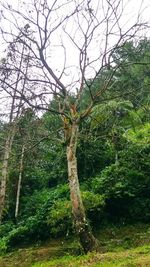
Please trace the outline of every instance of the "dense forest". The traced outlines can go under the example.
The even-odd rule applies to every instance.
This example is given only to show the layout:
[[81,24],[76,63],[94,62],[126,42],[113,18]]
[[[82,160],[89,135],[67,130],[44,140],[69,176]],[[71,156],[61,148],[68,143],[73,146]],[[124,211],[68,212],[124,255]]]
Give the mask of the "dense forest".
[[[82,195],[88,219],[93,228],[104,224],[115,223],[150,222],[150,201],[149,197],[150,189],[150,160],[149,156],[150,150],[150,125],[149,121],[150,111],[150,80],[150,67],[149,63],[150,55],[150,41],[145,39],[140,41],[136,47],[131,41],[124,47],[118,50],[115,55],[115,61],[122,61],[123,56],[127,60],[116,72],[109,89],[103,97],[102,102],[94,107],[88,119],[81,125],[79,140],[77,149],[78,169]],[[61,122],[58,116],[46,112],[39,119],[31,107],[23,110],[15,123],[15,129],[8,166],[8,175],[7,192],[3,223],[0,228],[1,246],[11,245],[23,242],[37,241],[53,237],[73,235],[73,228],[71,214],[71,204],[69,198],[69,191],[67,179],[67,165],[65,151],[65,144],[59,141],[61,134]],[[7,140],[12,133],[12,123],[5,123],[1,121],[1,166],[3,162],[3,156]],[[95,82],[95,91],[102,80],[98,78]],[[138,60],[136,64],[125,67],[126,63]],[[88,94],[85,89],[84,104],[88,101]],[[104,77],[111,68],[103,73]],[[53,98],[52,105],[57,104]]]
[[[33,36],[34,32],[30,30],[33,21],[29,21],[31,25],[25,25],[23,29],[18,28],[20,32],[13,36],[13,41],[8,42],[4,57],[0,61],[0,69],[1,99],[7,99],[7,108],[2,105],[2,110],[0,120],[0,169],[1,173],[0,202],[0,253],[2,254],[17,247],[27,246],[31,244],[39,244],[48,240],[60,238],[65,239],[78,237],[84,252],[99,250],[99,242],[95,236],[97,229],[104,229],[109,225],[132,225],[137,223],[150,224],[150,87],[150,40],[145,37],[138,39],[127,33],[125,40],[123,34],[110,51],[105,44],[105,56],[101,59],[103,63],[93,78],[86,78],[87,47],[83,46],[80,52],[80,60],[81,80],[78,89],[72,84],[72,90],[66,88],[61,81],[61,74],[59,79],[48,65],[44,57],[44,51],[47,47],[48,38],[46,30],[43,38],[41,27],[37,24],[42,41],[40,48]],[[96,25],[91,31],[87,30],[84,42],[88,42],[93,35]],[[45,19],[48,20],[48,8],[43,6],[43,11],[39,10]],[[94,22],[91,10],[88,20],[88,30]],[[40,57],[36,56],[32,44],[38,46]],[[51,97],[47,96],[48,106],[45,100],[48,89]],[[15,12],[12,7],[5,7],[8,11]],[[42,76],[39,69],[42,69],[45,76]],[[37,67],[37,73],[34,72]]]

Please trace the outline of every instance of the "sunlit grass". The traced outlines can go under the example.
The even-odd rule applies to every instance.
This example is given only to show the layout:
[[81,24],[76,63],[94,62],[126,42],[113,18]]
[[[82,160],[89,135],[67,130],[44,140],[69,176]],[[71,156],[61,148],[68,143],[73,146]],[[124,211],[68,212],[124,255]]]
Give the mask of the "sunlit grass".
[[90,253],[87,255],[75,257],[76,256],[66,256],[59,259],[55,259],[44,263],[38,263],[33,265],[32,267],[89,267],[109,267],[109,266],[113,267],[117,266],[118,267],[124,267],[141,266],[145,267],[146,266],[150,266],[150,246],[144,246],[134,249],[130,249],[122,252],[118,252],[98,253]]

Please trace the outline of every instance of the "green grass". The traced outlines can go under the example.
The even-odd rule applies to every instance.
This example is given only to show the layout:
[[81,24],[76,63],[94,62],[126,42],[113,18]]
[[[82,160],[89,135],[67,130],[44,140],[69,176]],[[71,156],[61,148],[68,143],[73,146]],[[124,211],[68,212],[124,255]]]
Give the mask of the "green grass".
[[100,253],[90,253],[86,255],[81,255],[81,250],[78,242],[75,239],[73,242],[70,240],[53,240],[46,243],[40,246],[34,246],[27,248],[22,248],[11,252],[7,254],[0,258],[0,267],[68,267],[112,267],[119,266],[123,267],[144,266],[142,267],[150,266],[150,225],[146,224],[141,224],[137,225],[134,225],[118,227],[115,226],[106,228],[96,232],[96,236],[100,239]]
[[150,266],[150,246],[143,246],[135,249],[132,249],[121,252],[117,252],[97,253],[90,253],[87,255],[75,257],[76,256],[68,256],[63,257],[60,259],[55,259],[44,263],[37,263],[31,266],[34,267],[88,267],[89,266],[94,267],[109,267],[109,266],[113,267],[118,266],[116,267],[143,266]]

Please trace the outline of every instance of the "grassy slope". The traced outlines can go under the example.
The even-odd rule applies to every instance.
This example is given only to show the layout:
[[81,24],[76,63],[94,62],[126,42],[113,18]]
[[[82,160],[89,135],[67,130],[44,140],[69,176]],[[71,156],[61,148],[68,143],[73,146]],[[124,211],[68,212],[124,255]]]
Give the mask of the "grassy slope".
[[76,257],[71,256],[60,258],[62,259],[53,260],[48,262],[42,263],[37,263],[32,266],[35,267],[89,267],[87,266],[96,267],[107,267],[112,266],[110,267],[119,266],[125,267],[134,266],[141,266],[145,267],[146,266],[150,266],[150,246],[144,246],[139,248],[127,250],[123,252],[108,252],[103,254],[99,253],[89,253],[88,255]]
[[22,267],[86,267],[90,266],[94,267],[103,266],[101,267],[118,266],[130,267],[135,266],[144,266],[142,267],[150,266],[150,225],[143,225],[141,224],[136,226],[112,227],[99,231],[97,235],[101,241],[101,248],[100,246],[101,253],[90,253],[87,255],[75,256],[75,253],[79,253],[79,246],[77,242],[65,241],[63,244],[61,240],[55,241],[51,241],[43,246],[39,246],[35,247],[20,249],[16,251],[10,253],[1,258],[0,259],[0,267],[15,267],[13,266]]

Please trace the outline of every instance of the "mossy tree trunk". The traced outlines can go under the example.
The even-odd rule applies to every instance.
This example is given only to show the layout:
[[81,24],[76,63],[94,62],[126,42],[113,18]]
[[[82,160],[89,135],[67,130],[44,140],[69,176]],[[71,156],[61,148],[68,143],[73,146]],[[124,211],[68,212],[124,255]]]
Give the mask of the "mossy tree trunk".
[[75,229],[78,236],[80,240],[80,242],[85,252],[93,251],[98,249],[98,242],[91,232],[90,226],[86,218],[85,210],[84,207],[81,195],[78,177],[77,163],[76,152],[78,133],[78,127],[77,123],[73,123],[71,127],[70,139],[69,143],[67,147],[67,153],[68,171],[68,175],[70,191],[70,196],[72,205],[72,209],[74,224]]

